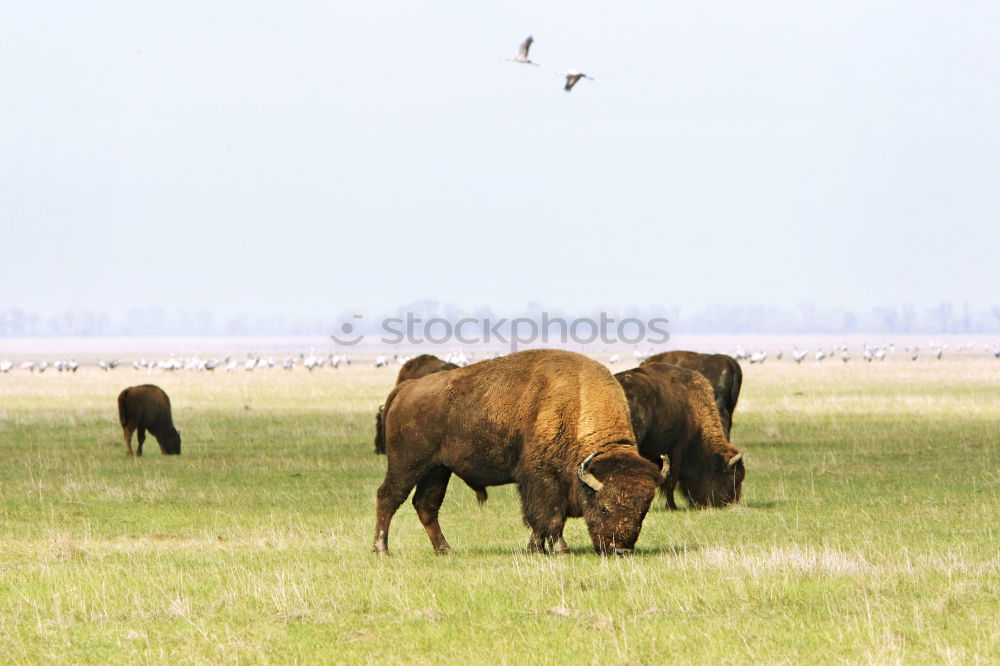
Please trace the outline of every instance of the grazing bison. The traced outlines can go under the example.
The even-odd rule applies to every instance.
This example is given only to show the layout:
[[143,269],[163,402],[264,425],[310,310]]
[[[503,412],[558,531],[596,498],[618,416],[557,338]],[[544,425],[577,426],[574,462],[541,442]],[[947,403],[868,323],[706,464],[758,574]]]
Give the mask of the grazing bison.
[[704,354],[691,351],[675,350],[654,355],[643,361],[642,366],[654,363],[667,363],[698,371],[707,378],[713,389],[717,406],[727,438],[731,435],[732,417],[736,407],[742,384],[742,370],[736,359],[724,354]]
[[629,403],[632,426],[640,454],[648,460],[665,463],[660,486],[670,509],[676,509],[674,490],[678,485],[694,507],[719,506],[739,502],[745,471],[742,454],[730,444],[725,434],[709,383],[700,373],[670,364],[653,363],[616,374]]
[[397,385],[405,381],[412,379],[417,379],[433,373],[455,369],[460,366],[443,360],[431,354],[422,354],[405,362],[400,369],[396,381]]
[[374,552],[387,553],[389,524],[395,512],[416,485],[412,502],[436,552],[451,551],[438,523],[438,513],[452,473],[474,488],[517,483],[524,520],[531,529],[530,552],[568,552],[562,533],[566,517],[584,517],[595,551],[602,553],[631,553],[656,490],[658,467],[639,456],[634,444],[626,399],[620,386],[602,365],[577,353],[555,350],[530,350],[398,384],[387,399],[384,418],[385,446],[388,462],[385,478],[377,493]]
[[155,385],[147,384],[127,388],[118,395],[118,406],[120,422],[123,428],[128,455],[133,456],[131,441],[133,432],[138,430],[138,445],[136,454],[141,457],[147,429],[157,440],[163,454],[174,455],[181,453],[181,437],[172,422],[170,401],[166,393]]
[[[409,360],[401,367],[396,380],[396,386],[407,380],[417,379],[430,374],[454,369],[459,367],[458,365],[448,362],[429,354],[423,354]],[[379,406],[376,418],[376,429],[374,442],[376,454],[385,454],[383,431],[383,415],[385,404]],[[480,501],[485,501],[485,495]]]

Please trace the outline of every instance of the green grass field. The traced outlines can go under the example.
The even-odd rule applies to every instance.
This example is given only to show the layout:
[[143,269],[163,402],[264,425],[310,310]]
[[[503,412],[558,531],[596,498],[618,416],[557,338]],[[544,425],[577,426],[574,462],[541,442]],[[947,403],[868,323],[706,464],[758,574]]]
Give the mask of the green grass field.
[[[594,554],[582,520],[571,520],[565,534],[574,554],[562,557],[530,556],[514,488],[494,488],[482,509],[465,485],[454,478],[440,516],[455,553],[436,557],[411,505],[402,506],[392,524],[389,558],[371,554],[375,495],[386,461],[372,453],[373,414],[394,380],[395,369],[353,368],[204,374],[82,370],[75,375],[11,373],[0,378],[0,661],[12,663],[231,663],[236,662],[381,663],[999,663],[1000,643],[1000,362],[985,356],[941,360],[803,364],[785,361],[745,367],[744,392],[734,421],[733,442],[746,452],[747,475],[742,506],[724,510],[666,512],[657,499],[632,558],[604,558]],[[141,459],[126,459],[114,401],[121,388],[151,381],[169,392],[184,444],[181,457],[163,457],[151,438]]]

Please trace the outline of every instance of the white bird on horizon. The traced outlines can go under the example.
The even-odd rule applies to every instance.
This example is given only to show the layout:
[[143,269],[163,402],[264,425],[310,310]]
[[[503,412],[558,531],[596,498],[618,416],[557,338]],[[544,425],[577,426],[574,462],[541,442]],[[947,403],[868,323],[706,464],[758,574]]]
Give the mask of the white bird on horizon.
[[577,82],[582,78],[590,80],[594,80],[593,78],[575,69],[568,69],[568,70],[557,72],[558,75],[562,75],[566,77],[566,82],[564,88],[565,91],[570,92]]
[[509,58],[505,57],[504,60],[517,63],[539,66],[539,63],[532,62],[529,58],[529,51],[533,41],[533,37],[529,35],[521,44],[519,47],[517,55]]

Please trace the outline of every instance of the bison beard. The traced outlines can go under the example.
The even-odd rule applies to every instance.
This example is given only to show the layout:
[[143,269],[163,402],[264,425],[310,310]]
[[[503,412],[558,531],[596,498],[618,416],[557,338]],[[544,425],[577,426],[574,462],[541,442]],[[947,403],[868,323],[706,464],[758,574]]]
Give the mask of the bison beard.
[[584,517],[595,549],[600,553],[631,552],[656,489],[657,467],[639,456],[634,446],[627,405],[620,386],[602,365],[576,353],[552,350],[531,350],[399,384],[388,397],[382,419],[388,463],[385,479],[377,494],[374,552],[388,552],[388,528],[393,515],[415,486],[413,504],[436,552],[451,551],[438,522],[438,513],[452,472],[475,488],[516,482],[521,498],[524,521],[532,530],[529,548],[532,552],[567,552],[562,533],[566,517]]

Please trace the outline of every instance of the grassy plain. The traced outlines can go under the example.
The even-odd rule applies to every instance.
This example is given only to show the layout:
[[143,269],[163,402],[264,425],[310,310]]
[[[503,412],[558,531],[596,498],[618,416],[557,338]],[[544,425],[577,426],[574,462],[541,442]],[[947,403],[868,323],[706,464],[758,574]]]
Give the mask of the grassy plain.
[[[659,499],[647,518],[635,557],[603,559],[594,554],[580,520],[568,524],[569,557],[530,556],[514,488],[493,488],[486,506],[478,508],[472,492],[454,480],[442,511],[442,526],[456,552],[437,558],[410,505],[403,505],[392,524],[390,558],[371,554],[375,491],[382,479],[385,459],[372,454],[373,415],[396,373],[359,364],[339,370],[144,374],[125,367],[107,373],[88,367],[74,375],[11,373],[0,378],[0,660],[12,663],[365,663],[963,663],[998,663],[1000,647],[1000,362],[982,355],[910,362],[900,356],[882,364],[783,361],[748,367],[732,440],[747,453],[744,505],[728,510],[666,512]],[[123,386],[155,382],[170,393],[184,444],[181,457],[163,457],[152,439],[142,459],[126,459],[114,399]]]

